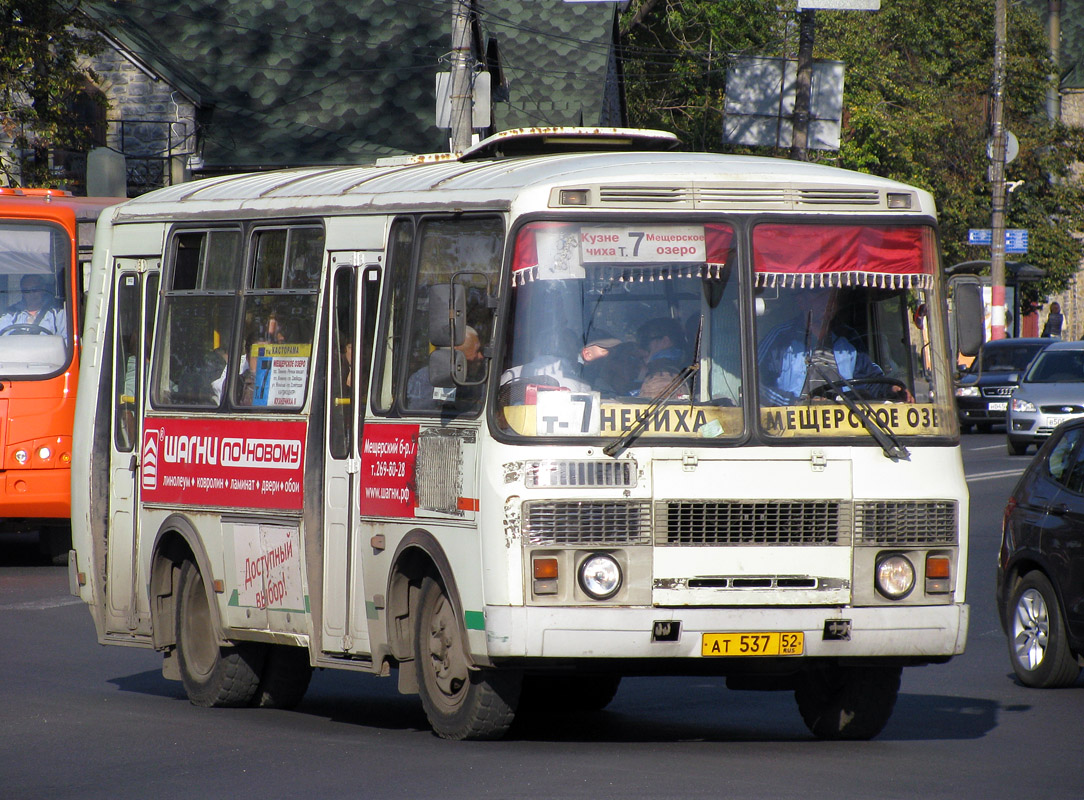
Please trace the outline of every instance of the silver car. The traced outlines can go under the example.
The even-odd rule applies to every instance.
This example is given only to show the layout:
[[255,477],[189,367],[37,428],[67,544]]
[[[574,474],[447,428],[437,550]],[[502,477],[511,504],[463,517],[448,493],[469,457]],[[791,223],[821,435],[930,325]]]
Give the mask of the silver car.
[[1052,344],[1040,353],[1030,365],[1018,387],[1014,390],[1009,404],[1006,422],[1008,452],[1012,455],[1023,455],[1030,444],[1041,444],[1062,422],[1084,416],[1084,341],[1060,342]]

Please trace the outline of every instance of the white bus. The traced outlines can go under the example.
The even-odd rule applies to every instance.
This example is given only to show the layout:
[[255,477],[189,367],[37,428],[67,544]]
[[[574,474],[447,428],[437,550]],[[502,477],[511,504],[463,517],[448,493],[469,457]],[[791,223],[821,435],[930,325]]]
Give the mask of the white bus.
[[292,706],[302,698],[314,667],[397,675],[400,692],[418,693],[435,733],[450,739],[500,737],[521,709],[598,710],[611,701],[623,675],[722,675],[734,689],[792,689],[809,730],[824,738],[870,738],[891,716],[903,667],[942,663],[965,650],[968,499],[958,444],[934,203],[927,192],[881,178],[792,161],[674,152],[674,138],[657,132],[538,129],[501,133],[462,154],[211,179],[158,190],[112,209],[99,223],[86,321],[73,476],[72,589],[90,606],[100,643],[154,648],[197,706]]

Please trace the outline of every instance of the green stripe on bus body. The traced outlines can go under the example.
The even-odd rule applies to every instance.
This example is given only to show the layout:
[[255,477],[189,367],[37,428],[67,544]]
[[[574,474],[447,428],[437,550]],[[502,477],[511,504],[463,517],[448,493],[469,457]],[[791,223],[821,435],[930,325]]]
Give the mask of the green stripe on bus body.
[[466,628],[472,630],[485,630],[485,620],[484,613],[480,611],[466,611],[464,617]]

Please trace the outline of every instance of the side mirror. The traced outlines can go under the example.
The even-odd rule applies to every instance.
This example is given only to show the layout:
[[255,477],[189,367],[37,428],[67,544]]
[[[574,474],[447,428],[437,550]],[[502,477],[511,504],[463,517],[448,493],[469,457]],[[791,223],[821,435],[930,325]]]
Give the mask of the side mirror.
[[464,286],[460,284],[450,283],[434,285],[429,289],[428,324],[429,340],[436,348],[447,348],[462,345],[466,336],[466,294]]
[[954,284],[954,314],[953,318],[957,351],[964,356],[974,356],[978,354],[984,339],[984,308],[981,285],[977,282],[965,282],[961,281]]
[[443,388],[448,388],[467,383],[467,360],[462,351],[449,347],[435,349],[430,355],[428,369],[429,381],[434,387]]

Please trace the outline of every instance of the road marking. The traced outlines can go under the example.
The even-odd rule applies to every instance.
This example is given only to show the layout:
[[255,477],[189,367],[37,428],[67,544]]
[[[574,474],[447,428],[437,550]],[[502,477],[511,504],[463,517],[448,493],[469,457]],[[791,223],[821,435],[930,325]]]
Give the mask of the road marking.
[[83,602],[80,598],[72,597],[55,597],[40,600],[0,605],[0,611],[37,610],[45,610],[79,604]]
[[1010,469],[991,472],[973,474],[966,477],[967,482],[995,479],[1007,477],[1017,477],[1022,474],[1023,469]]
[[976,452],[988,450],[997,450],[1005,448],[1004,444],[999,445],[993,445],[978,447],[967,447],[968,452]]

